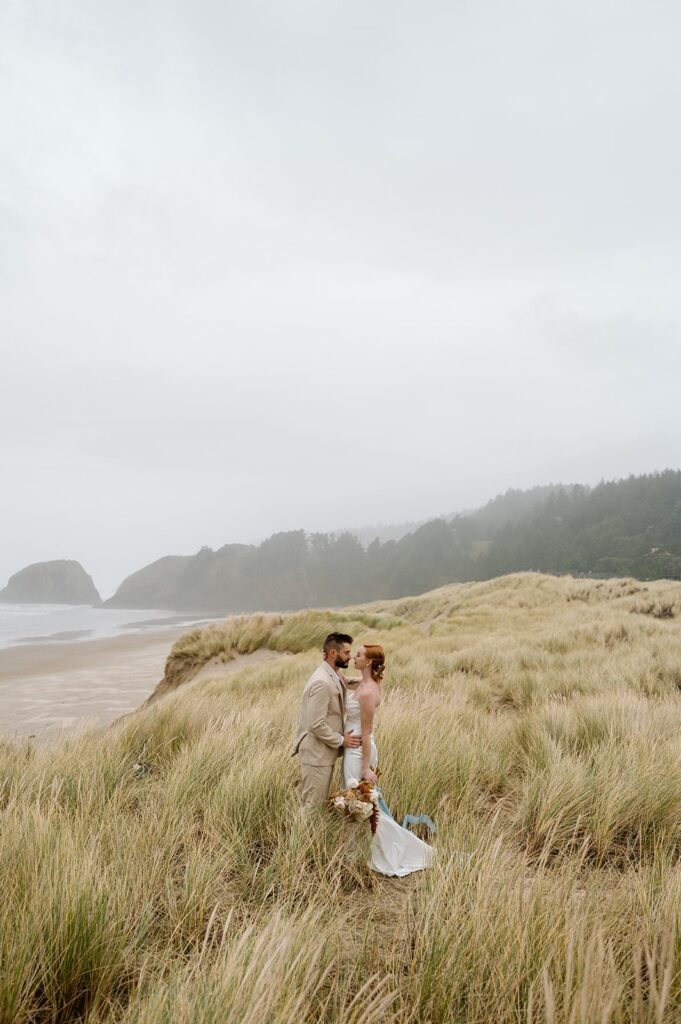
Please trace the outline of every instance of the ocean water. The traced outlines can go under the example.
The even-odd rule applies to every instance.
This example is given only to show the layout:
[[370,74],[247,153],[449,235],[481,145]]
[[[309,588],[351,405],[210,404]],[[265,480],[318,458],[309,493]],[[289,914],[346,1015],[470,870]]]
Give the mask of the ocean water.
[[162,610],[145,610],[107,609],[84,606],[33,604],[0,604],[0,648],[17,645],[44,643],[74,642],[139,632],[175,625],[193,624],[206,620]]

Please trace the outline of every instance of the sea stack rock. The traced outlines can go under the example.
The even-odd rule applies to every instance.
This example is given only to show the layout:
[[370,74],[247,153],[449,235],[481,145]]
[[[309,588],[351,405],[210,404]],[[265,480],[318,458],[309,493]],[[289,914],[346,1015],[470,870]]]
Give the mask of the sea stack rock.
[[12,576],[4,590],[0,591],[0,603],[27,603],[89,605],[97,606],[101,605],[101,599],[92,579],[77,561],[69,560],[55,560],[29,565]]

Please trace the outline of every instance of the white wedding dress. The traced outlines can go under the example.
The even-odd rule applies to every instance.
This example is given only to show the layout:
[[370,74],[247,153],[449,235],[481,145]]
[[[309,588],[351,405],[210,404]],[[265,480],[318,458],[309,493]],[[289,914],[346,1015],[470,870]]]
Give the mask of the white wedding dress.
[[[368,863],[370,868],[385,875],[402,876],[428,867],[434,859],[436,850],[401,825],[382,809],[379,809],[379,818],[376,832],[372,840],[370,857]],[[342,775],[344,789],[351,778],[361,779],[362,765],[362,748],[344,748]],[[346,696],[345,731],[352,730],[355,735],[361,736],[361,715],[359,702],[349,690]],[[375,769],[378,760],[376,744],[372,733],[371,743],[370,768]]]

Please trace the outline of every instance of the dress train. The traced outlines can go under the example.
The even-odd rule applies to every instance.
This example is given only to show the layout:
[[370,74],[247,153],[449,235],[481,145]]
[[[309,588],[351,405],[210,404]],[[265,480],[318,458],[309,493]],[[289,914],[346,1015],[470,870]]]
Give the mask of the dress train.
[[[436,850],[397,822],[390,813],[383,798],[379,804],[379,812],[377,828],[373,837],[368,865],[373,870],[385,875],[401,877],[428,867],[434,862]],[[344,752],[342,773],[344,789],[352,778],[360,779],[362,768],[362,748],[346,748]],[[351,730],[357,735],[361,735],[360,710],[359,703],[352,694],[347,694],[345,731]],[[371,745],[370,768],[375,769],[378,759],[376,744],[372,734]],[[420,820],[424,820],[434,830],[431,821],[422,816]]]

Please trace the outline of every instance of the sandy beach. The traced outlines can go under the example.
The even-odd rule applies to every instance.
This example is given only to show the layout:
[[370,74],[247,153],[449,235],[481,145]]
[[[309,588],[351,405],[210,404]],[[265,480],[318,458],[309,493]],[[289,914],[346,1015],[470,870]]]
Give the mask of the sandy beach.
[[73,731],[87,724],[104,725],[141,706],[163,676],[165,662],[174,641],[189,628],[185,625],[75,643],[51,643],[16,646],[0,650],[0,737],[45,741]]

